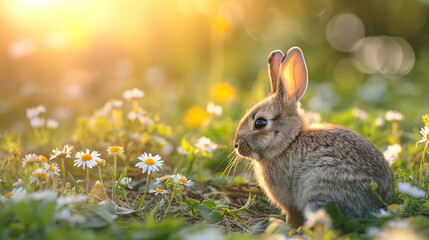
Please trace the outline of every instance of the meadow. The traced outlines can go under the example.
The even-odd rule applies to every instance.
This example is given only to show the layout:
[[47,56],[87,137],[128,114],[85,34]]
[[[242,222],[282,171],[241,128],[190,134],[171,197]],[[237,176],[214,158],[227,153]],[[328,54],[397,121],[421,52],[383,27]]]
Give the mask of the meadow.
[[[275,239],[429,239],[429,107],[427,103],[429,46],[425,40],[429,37],[428,26],[429,3],[425,0],[348,3],[341,1],[262,1],[258,7],[250,1],[185,0],[112,2],[7,0],[2,7],[7,23],[0,27],[1,48],[6,50],[0,58],[0,239],[7,239]],[[235,155],[233,144],[234,134],[239,121],[246,111],[269,93],[267,58],[271,50],[280,49],[284,51],[297,45],[304,51],[309,73],[309,86],[301,104],[311,122],[328,122],[348,127],[362,134],[383,153],[395,176],[395,194],[392,202],[386,203],[368,219],[352,219],[342,216],[336,205],[327,204],[324,209],[309,215],[305,225],[296,230],[285,225],[285,216],[269,202],[253,176],[251,161]],[[376,183],[367,186],[378,197]]]

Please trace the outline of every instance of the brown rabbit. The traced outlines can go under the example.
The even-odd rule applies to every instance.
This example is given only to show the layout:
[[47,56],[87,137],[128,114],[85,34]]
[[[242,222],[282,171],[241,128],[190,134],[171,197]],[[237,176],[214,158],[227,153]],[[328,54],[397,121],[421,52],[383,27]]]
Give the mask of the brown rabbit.
[[297,228],[304,223],[304,211],[315,211],[321,208],[327,203],[337,203],[343,216],[368,218],[371,213],[382,206],[380,202],[369,188],[371,180],[378,184],[378,193],[385,202],[389,202],[394,194],[393,174],[383,155],[368,141],[355,131],[339,126],[328,124],[308,124],[298,104],[307,87],[307,70],[302,52],[299,48],[295,47],[289,50],[285,57],[280,50],[272,52],[268,58],[269,74],[271,81],[271,94],[249,110],[241,120],[235,135],[234,146],[239,155],[253,160],[255,174],[269,199],[287,215],[287,223],[292,227]]

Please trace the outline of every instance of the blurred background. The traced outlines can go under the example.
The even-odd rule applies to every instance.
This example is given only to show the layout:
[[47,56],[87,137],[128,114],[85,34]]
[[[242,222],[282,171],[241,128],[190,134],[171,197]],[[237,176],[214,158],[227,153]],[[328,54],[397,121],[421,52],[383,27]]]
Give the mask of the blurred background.
[[306,0],[143,0],[125,1],[103,0],[3,0],[1,4],[0,41],[0,130],[19,132],[31,128],[25,116],[25,109],[41,104],[47,107],[46,116],[57,119],[61,126],[74,126],[76,117],[83,115],[91,115],[94,110],[101,107],[111,98],[121,99],[124,91],[136,87],[146,92],[141,104],[146,111],[160,116],[161,121],[176,126],[200,127],[200,123],[193,124],[188,114],[191,108],[193,117],[211,101],[223,107],[225,115],[236,121],[242,116],[245,109],[264,97],[269,90],[266,60],[271,50],[279,49],[284,52],[292,46],[298,46],[303,50],[309,70],[309,87],[302,101],[305,109],[326,114],[351,108],[397,110],[403,112],[406,118],[414,118],[413,123],[421,124],[421,115],[429,111],[427,92],[429,91],[429,0],[380,0],[376,1]]

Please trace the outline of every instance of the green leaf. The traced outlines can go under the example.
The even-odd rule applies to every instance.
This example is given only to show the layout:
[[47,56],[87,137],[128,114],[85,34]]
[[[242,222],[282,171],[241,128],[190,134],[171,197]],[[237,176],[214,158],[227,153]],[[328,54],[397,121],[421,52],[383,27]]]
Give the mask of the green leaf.
[[209,200],[205,200],[201,203],[204,205],[205,205],[211,209],[217,208],[216,207],[216,205],[213,201]]
[[127,172],[127,167],[125,167],[121,173],[119,178],[118,182],[126,176]]

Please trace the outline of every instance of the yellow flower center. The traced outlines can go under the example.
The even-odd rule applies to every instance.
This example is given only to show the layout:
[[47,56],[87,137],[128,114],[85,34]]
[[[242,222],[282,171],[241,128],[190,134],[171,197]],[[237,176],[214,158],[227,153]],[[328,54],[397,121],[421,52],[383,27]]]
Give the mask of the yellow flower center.
[[51,166],[48,170],[48,171],[55,172],[55,168]]
[[204,143],[205,148],[206,147],[210,147],[210,144],[206,143]]
[[156,192],[161,193],[165,191],[162,189],[156,189]]
[[92,160],[92,156],[89,154],[84,154],[81,158],[82,161],[85,161]]
[[189,182],[184,178],[180,178],[179,181],[185,184]]
[[6,193],[4,196],[4,198],[9,198],[15,194],[12,192],[8,192],[10,193]]
[[196,107],[191,107],[187,112],[185,119],[185,121],[188,127],[195,128],[202,126],[206,119],[208,118],[209,114],[205,112],[202,108]]
[[113,146],[109,147],[110,152],[119,152],[121,150],[119,146]]
[[429,130],[426,134],[426,137],[424,138],[429,139]]
[[115,98],[111,98],[113,99],[110,99],[106,102],[109,103],[113,103],[117,101]]
[[45,162],[49,162],[48,161],[47,157],[46,157],[42,155],[40,155],[40,159],[41,161],[47,163]]
[[143,162],[147,165],[154,165],[155,163],[155,161],[153,159],[149,158],[147,159]]

